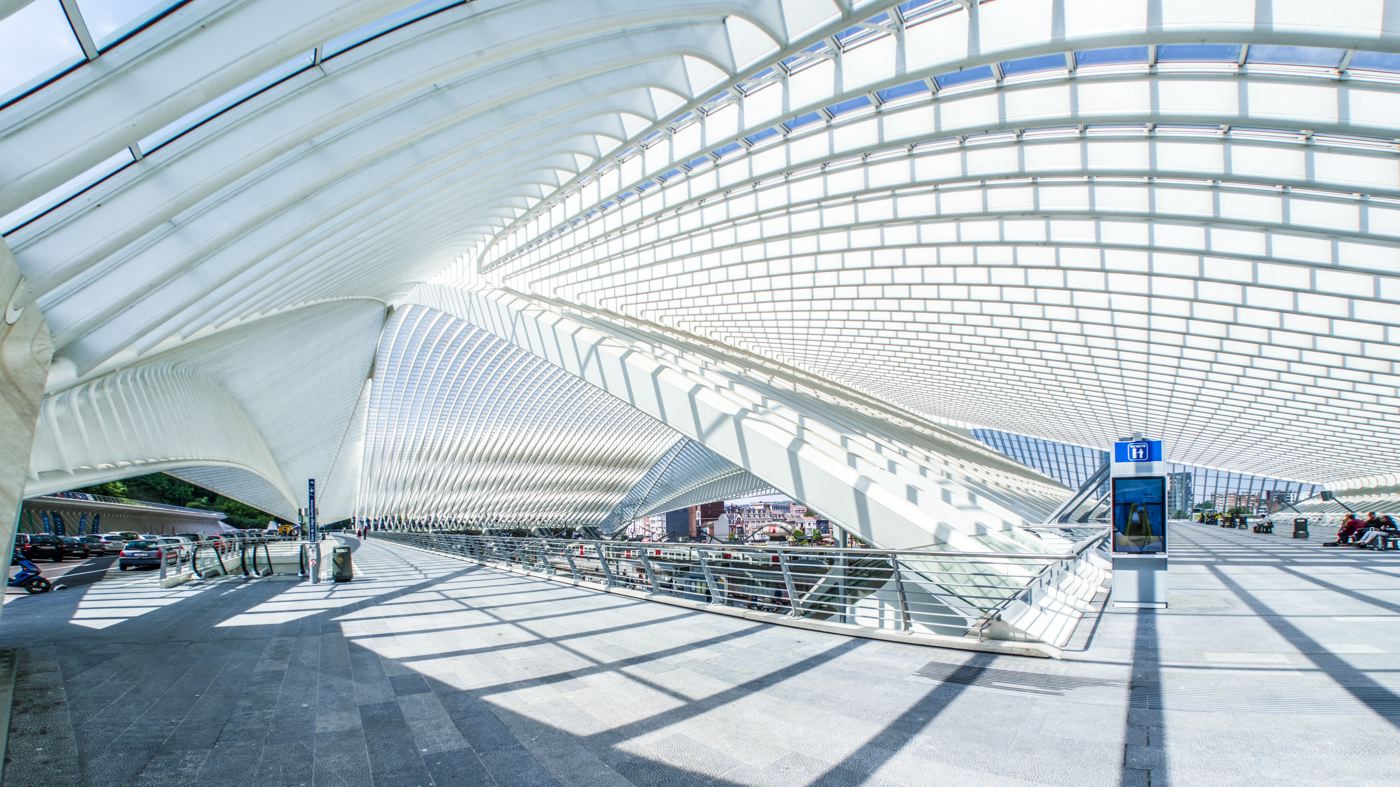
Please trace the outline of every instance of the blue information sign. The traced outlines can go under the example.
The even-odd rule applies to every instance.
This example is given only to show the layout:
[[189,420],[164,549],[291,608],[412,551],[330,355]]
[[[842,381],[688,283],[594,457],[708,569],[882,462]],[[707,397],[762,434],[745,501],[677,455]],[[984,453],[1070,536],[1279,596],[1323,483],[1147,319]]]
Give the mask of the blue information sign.
[[1122,441],[1114,443],[1114,453],[1113,462],[1118,463],[1157,462],[1163,461],[1162,440],[1135,440],[1133,441]]
[[316,502],[315,479],[308,479],[308,506],[306,515],[307,533],[307,540],[314,542],[318,539],[318,526],[316,512]]

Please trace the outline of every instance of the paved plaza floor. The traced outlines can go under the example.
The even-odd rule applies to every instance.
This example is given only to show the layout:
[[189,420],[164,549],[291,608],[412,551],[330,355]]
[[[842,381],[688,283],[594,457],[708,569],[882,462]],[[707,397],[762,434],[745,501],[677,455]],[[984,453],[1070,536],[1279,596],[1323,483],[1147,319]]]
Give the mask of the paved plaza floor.
[[1174,531],[1170,609],[1156,613],[1107,610],[1059,661],[949,651],[808,632],[564,586],[371,540],[356,550],[357,579],[346,586],[232,578],[161,590],[152,574],[115,574],[86,587],[16,600],[0,615],[0,646],[18,654],[5,785],[410,785],[981,784],[1167,785],[1394,784],[1400,771],[1400,554],[1324,549],[1319,543],[1185,524]]

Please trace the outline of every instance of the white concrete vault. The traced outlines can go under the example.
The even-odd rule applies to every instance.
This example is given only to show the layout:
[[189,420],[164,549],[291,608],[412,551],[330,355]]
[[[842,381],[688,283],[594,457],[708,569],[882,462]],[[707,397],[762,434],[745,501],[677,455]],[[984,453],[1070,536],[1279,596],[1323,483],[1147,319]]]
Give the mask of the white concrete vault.
[[[882,545],[1026,546],[1014,527],[1049,514],[1069,492],[965,439],[971,425],[1096,447],[1136,430],[1165,438],[1172,461],[1345,487],[1369,487],[1400,472],[1400,263],[1400,0],[1353,0],[1334,8],[1293,0],[762,0],[758,2],[487,0],[187,1],[118,43],[82,42],[82,59],[23,85],[0,82],[0,233],[53,337],[54,357],[27,474],[27,494],[163,468],[288,516],[316,477],[326,515],[595,525],[711,496],[775,487]],[[27,42],[17,4],[0,4],[0,47]]]

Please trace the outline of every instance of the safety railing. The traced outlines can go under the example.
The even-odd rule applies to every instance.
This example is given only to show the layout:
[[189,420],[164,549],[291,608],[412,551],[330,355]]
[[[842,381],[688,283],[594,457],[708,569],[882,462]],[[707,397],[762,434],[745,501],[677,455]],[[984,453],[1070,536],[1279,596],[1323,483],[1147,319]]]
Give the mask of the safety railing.
[[1086,555],[1104,537],[1103,529],[1060,529],[1065,549],[1040,553],[966,552],[931,549],[899,551],[872,549],[705,544],[682,544],[386,532],[375,537],[506,568],[597,587],[772,614],[787,618],[840,623],[864,628],[980,638],[1001,610]]

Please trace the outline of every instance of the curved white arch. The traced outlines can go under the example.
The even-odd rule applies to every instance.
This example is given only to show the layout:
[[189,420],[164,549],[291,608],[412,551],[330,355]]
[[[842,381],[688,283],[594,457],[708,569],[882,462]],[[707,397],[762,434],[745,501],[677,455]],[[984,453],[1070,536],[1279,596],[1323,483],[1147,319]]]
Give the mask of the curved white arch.
[[[312,48],[398,7],[398,2],[195,2],[0,113],[0,215],[41,195],[71,193],[65,182],[130,145],[145,156],[6,237],[52,329],[58,353],[35,472],[45,484],[129,466],[238,468],[196,471],[231,488],[255,472],[290,503],[308,477],[337,479],[328,507],[398,517],[494,516],[581,523],[765,481],[885,544],[1020,542],[1003,531],[1052,511],[1065,491],[936,425],[974,424],[1093,446],[1137,430],[1164,437],[1176,461],[1352,487],[1393,477],[1400,455],[1343,450],[1352,441],[1392,447],[1400,434],[1400,156],[1395,146],[1400,77],[1351,65],[1371,53],[1400,53],[1400,0],[1355,0],[1321,15],[1314,4],[1256,0],[1003,0],[914,6],[811,0],[723,2],[524,0],[457,4],[326,59]],[[177,407],[206,407],[239,436],[120,435],[143,424],[114,415],[111,389]],[[252,97],[156,149],[139,151],[140,140],[243,85]],[[712,452],[676,478],[658,468],[670,451],[690,450],[650,416]],[[1157,53],[1181,43],[1227,44],[1237,57],[1178,62]],[[1335,47],[1330,61],[1250,56],[1268,47]],[[567,450],[542,438],[552,419],[595,439]],[[1132,46],[1132,62],[1093,66],[1090,50]],[[535,462],[511,452],[517,434],[531,435]]]

